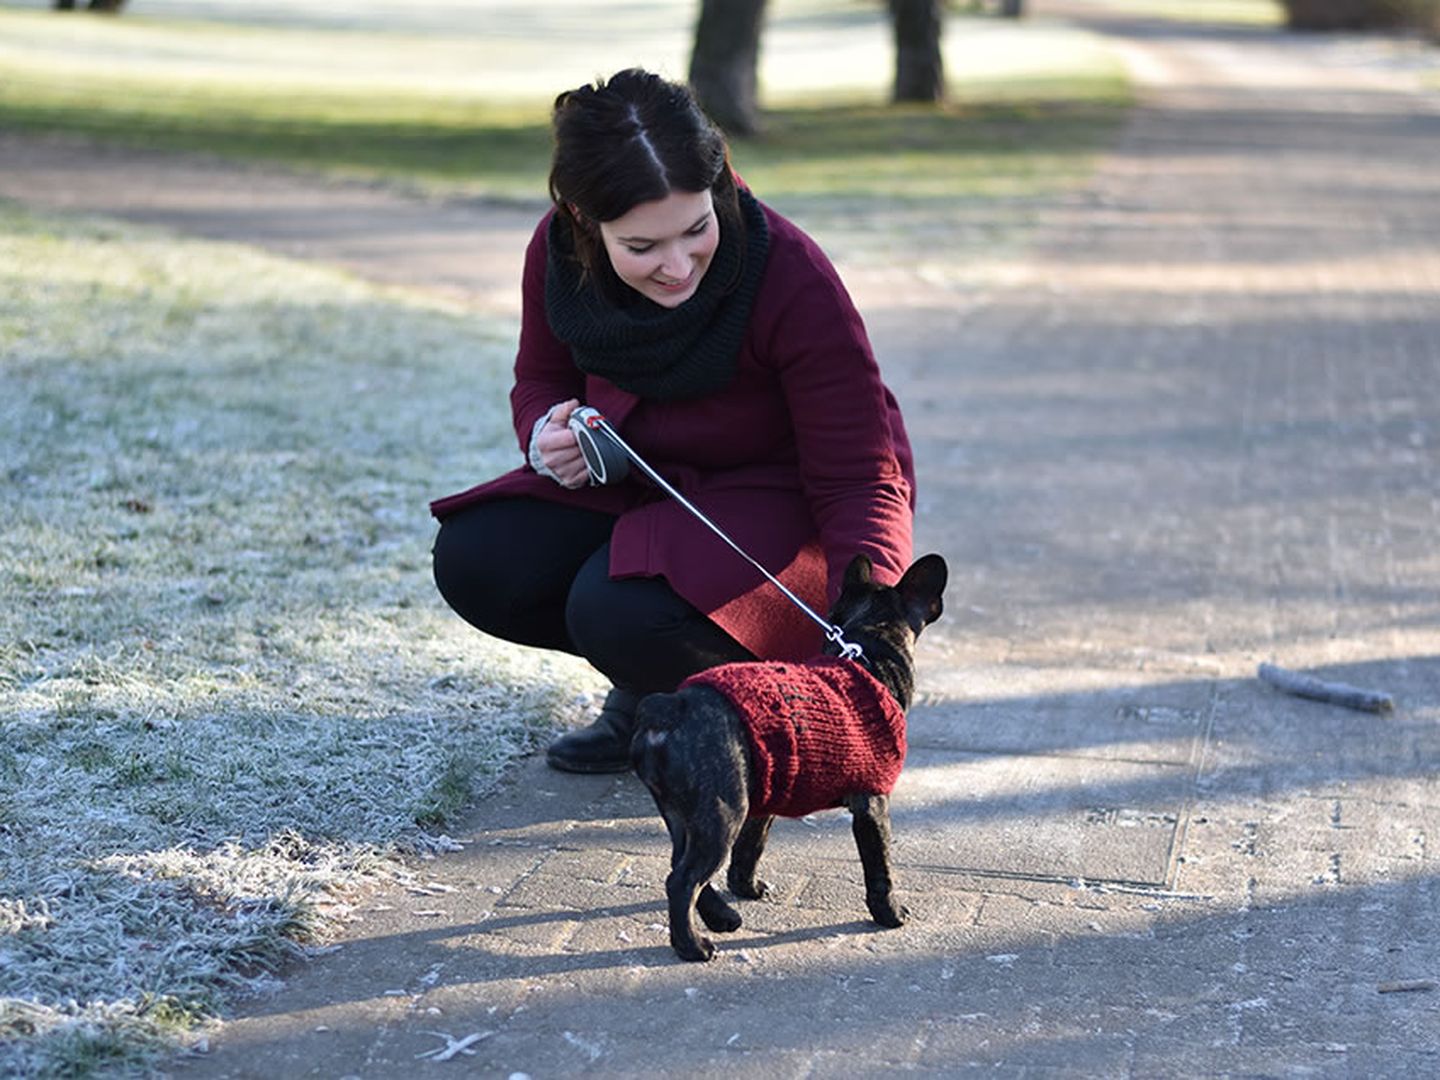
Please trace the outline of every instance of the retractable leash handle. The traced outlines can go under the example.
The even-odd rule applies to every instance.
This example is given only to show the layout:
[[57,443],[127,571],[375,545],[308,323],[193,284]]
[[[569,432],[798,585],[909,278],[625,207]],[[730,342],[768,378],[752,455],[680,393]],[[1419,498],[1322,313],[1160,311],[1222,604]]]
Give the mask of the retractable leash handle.
[[614,439],[597,437],[600,428],[592,422],[597,418],[603,420],[603,416],[592,407],[582,406],[572,410],[568,425],[575,437],[589,472],[591,485],[605,485],[619,482],[629,474],[629,458]]
[[[607,483],[621,479],[628,471],[628,467],[616,470],[614,448],[619,447],[621,466],[627,459],[760,572],[806,615],[821,627],[826,638],[840,649],[841,659],[858,660],[864,657],[860,645],[846,640],[841,629],[820,616],[659,474],[623,439],[603,415],[593,407],[583,406],[572,411],[570,424],[592,476],[592,482]],[[603,432],[610,442],[608,446],[593,434],[597,431]]]

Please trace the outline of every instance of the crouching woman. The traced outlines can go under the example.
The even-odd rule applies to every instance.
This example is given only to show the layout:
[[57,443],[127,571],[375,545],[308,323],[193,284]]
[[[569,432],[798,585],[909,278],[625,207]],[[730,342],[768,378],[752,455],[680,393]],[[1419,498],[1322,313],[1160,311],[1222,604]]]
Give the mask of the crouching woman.
[[431,505],[440,525],[434,548],[434,579],[447,604],[477,629],[508,641],[583,656],[613,684],[596,721],[557,739],[546,752],[551,766],[576,773],[625,770],[636,702],[714,664],[747,659],[806,659],[820,652],[820,628],[723,541],[634,469],[619,483],[595,485],[567,421],[581,402],[599,410],[643,458],[806,603],[822,614],[838,593],[846,564],[858,552],[871,557],[877,580],[891,585],[910,563],[915,481],[910,449],[897,402],[882,380],[862,322],[833,266],[812,239],[741,186],[730,166],[726,142],[683,86],[642,71],[631,69],[559,96],[553,114],[552,210],[540,221],[524,257],[521,331],[510,401],[524,466]]

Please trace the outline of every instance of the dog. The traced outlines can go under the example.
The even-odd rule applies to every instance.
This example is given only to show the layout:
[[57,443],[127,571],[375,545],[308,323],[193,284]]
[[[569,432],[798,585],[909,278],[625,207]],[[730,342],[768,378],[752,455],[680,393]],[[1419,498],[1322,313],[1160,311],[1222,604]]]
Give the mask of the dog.
[[902,926],[909,913],[892,895],[888,798],[905,757],[905,718],[914,690],[914,644],[921,630],[940,616],[948,569],[942,556],[931,554],[916,561],[893,588],[874,583],[872,562],[862,553],[850,562],[829,620],[864,651],[860,661],[839,660],[835,643],[808,665],[755,662],[722,665],[687,679],[675,693],[649,695],[639,703],[631,746],[632,765],[653,796],[672,841],[671,870],[666,881],[671,946],[683,960],[704,962],[714,956],[714,943],[696,932],[695,913],[712,932],[738,930],[742,917],[709,883],[729,854],[728,889],[737,898],[760,899],[768,887],[754,876],[775,815],[797,817],[821,808],[848,807],[863,869],[867,907],[874,921],[887,928]]

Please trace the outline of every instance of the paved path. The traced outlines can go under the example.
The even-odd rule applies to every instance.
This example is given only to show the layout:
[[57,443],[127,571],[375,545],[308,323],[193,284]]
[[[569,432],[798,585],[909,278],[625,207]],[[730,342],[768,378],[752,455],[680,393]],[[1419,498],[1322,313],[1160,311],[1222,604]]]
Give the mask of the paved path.
[[442,203],[399,195],[382,187],[350,182],[325,182],[259,166],[249,167],[218,159],[95,145],[73,138],[40,139],[0,131],[0,195],[52,210],[100,214],[179,229],[206,238],[254,244],[285,255],[334,263],[385,285],[420,286],[445,293],[483,314],[519,317],[518,283],[523,251],[544,203],[522,206],[476,200]]
[[[667,950],[660,899],[668,849],[646,798],[630,778],[565,778],[532,761],[468,819],[465,852],[432,862],[429,894],[389,893],[366,905],[348,940],[224,1028],[184,1076],[603,1075],[874,1075],[896,1069],[991,1076],[1440,1075],[1440,542],[1440,94],[1420,91],[1370,43],[1101,20],[1079,3],[1071,11],[1114,37],[1143,83],[1145,102],[1086,190],[1046,209],[1028,254],[985,290],[950,291],[899,268],[856,268],[857,294],[907,408],[922,470],[921,544],[950,558],[949,616],[925,639],[911,760],[896,797],[897,853],[914,923],[879,933],[863,920],[858,871],[842,816],[778,825],[765,867],[775,898],[743,906],[747,922],[709,966],[679,965]],[[510,268],[475,257],[523,235],[526,215],[405,202],[371,189],[318,189],[258,171],[235,183],[254,203],[174,206],[156,184],[129,206],[51,173],[28,196],[253,239],[461,291],[483,309],[504,313]],[[1280,695],[1251,677],[1262,658],[1393,692],[1398,710],[1376,717]],[[27,160],[87,174],[75,148],[0,142],[6,163]],[[446,1064],[417,1057],[444,1042],[478,1036]],[[26,169],[9,168],[0,189],[16,192]]]

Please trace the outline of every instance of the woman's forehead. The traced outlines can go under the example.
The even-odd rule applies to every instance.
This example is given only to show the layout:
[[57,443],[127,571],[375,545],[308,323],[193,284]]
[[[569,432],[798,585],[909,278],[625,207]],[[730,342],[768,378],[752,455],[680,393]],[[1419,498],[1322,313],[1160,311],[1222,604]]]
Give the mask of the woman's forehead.
[[713,204],[711,193],[707,190],[700,192],[673,192],[661,199],[638,204],[622,216],[604,224],[605,230],[620,239],[641,239],[656,240],[683,233],[693,228],[712,212]]

